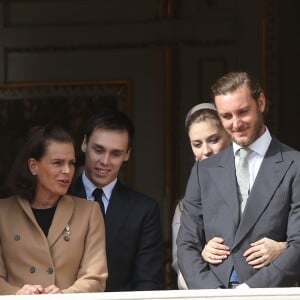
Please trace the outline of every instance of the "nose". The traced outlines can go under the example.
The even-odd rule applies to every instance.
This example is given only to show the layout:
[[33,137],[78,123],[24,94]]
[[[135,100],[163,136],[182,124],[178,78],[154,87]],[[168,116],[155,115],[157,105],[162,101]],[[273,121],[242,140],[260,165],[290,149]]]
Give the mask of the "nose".
[[62,172],[67,174],[70,173],[70,167],[68,163],[66,163],[63,165]]
[[109,153],[106,153],[102,155],[101,159],[101,163],[105,165],[107,165],[109,161]]
[[212,155],[213,153],[213,151],[210,145],[211,144],[205,143],[203,145],[203,155],[207,157]]
[[232,123],[233,121],[232,126],[233,124],[233,129],[235,130],[239,128],[240,124],[240,118],[236,116],[233,116]]

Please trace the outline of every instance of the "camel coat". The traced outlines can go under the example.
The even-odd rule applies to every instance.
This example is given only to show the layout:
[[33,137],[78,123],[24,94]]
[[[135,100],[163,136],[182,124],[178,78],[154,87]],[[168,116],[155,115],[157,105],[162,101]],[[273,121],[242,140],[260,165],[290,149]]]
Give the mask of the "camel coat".
[[0,200],[0,294],[15,294],[25,284],[39,284],[45,287],[53,284],[60,288],[63,293],[88,292],[97,292],[104,291],[108,274],[107,269],[105,243],[105,231],[103,219],[97,203],[66,195],[59,200],[53,220],[47,238],[43,233],[34,216],[28,201],[19,197],[15,196]]

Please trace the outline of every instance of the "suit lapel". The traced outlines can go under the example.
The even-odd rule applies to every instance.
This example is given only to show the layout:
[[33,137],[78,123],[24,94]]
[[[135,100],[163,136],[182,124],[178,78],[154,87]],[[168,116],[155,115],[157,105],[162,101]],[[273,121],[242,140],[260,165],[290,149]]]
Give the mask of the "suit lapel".
[[284,177],[292,162],[290,161],[284,161],[282,155],[279,142],[273,139],[266,154],[256,178],[254,183],[246,205],[242,219],[235,238],[234,246],[238,244],[245,236],[249,232],[266,208],[283,177]]
[[73,200],[71,196],[67,195],[64,195],[58,202],[55,214],[52,223],[51,227],[50,227],[47,239],[48,239],[49,247],[51,247],[66,229],[66,227],[68,224],[73,214],[75,205]]
[[131,209],[131,199],[127,195],[127,189],[123,187],[119,181],[118,181],[116,185],[113,190],[110,200],[105,219],[106,232],[106,236],[107,242],[114,239],[114,237],[119,231],[122,226],[128,219],[128,215]]
[[226,149],[221,153],[223,154],[217,167],[209,169],[210,174],[215,186],[219,190],[219,194],[223,197],[223,199],[228,205],[232,214],[233,220],[237,228],[239,221],[239,203],[237,189],[234,157],[232,147]]

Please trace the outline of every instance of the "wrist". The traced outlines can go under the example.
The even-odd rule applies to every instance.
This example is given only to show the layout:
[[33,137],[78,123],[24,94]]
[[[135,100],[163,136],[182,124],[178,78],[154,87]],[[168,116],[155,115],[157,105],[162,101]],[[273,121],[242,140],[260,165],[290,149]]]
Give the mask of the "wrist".
[[283,250],[287,248],[287,242],[280,242],[280,246],[282,250],[283,248]]

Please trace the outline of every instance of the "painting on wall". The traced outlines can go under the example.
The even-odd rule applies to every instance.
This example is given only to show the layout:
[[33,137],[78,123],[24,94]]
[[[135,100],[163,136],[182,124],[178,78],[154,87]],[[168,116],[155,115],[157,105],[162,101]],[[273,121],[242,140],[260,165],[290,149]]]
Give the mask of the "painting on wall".
[[[30,127],[50,123],[61,125],[67,129],[74,136],[76,151],[76,157],[79,168],[84,162],[84,157],[80,149],[82,139],[86,120],[93,114],[107,108],[115,108],[124,112],[128,115],[131,116],[130,89],[131,85],[129,80],[98,80],[96,81],[49,82],[24,83],[8,84],[0,84],[0,135],[2,143],[0,150],[0,197],[6,196],[6,188],[5,181],[17,152],[22,144],[27,131]],[[123,172],[123,179],[128,183],[131,177],[130,172],[130,166],[126,166]]]

